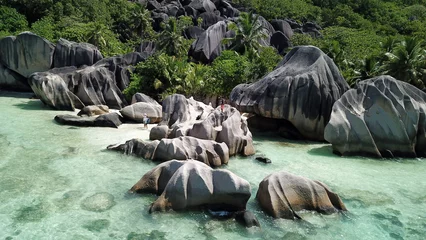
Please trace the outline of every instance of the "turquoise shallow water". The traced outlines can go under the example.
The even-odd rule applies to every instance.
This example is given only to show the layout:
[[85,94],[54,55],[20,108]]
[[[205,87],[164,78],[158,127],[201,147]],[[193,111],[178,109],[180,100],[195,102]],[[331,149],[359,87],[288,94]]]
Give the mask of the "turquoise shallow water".
[[[248,206],[260,220],[262,228],[245,229],[232,220],[221,221],[212,219],[207,213],[200,212],[148,214],[149,204],[156,199],[153,195],[130,195],[125,192],[146,172],[156,165],[152,162],[103,150],[107,145],[121,142],[136,137],[147,138],[147,130],[143,130],[140,125],[122,125],[119,129],[99,128],[78,128],[58,125],[53,120],[54,116],[66,112],[50,110],[37,100],[29,100],[28,96],[0,93],[0,239],[239,239],[243,238],[260,239],[424,239],[426,234],[426,161],[422,159],[385,161],[365,158],[343,158],[332,155],[330,145],[288,142],[278,138],[268,138],[255,133],[255,142],[257,151],[272,159],[272,164],[265,165],[251,158],[232,158],[227,168],[250,182],[253,190]],[[269,174],[280,170],[284,170],[326,183],[341,196],[350,213],[324,216],[307,212],[301,214],[306,221],[275,220],[263,214],[254,199],[259,182]]]

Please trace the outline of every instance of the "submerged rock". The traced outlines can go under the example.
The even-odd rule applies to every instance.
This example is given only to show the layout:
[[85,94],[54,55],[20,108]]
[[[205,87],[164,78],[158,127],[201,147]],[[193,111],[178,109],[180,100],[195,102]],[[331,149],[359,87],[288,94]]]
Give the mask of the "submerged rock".
[[335,152],[344,155],[365,155],[377,157],[426,157],[426,93],[407,83],[396,80],[390,76],[381,76],[360,82],[356,85],[356,89],[352,89],[345,93],[334,105],[330,121],[325,130],[325,139],[331,143]]
[[81,204],[82,209],[95,212],[103,212],[110,209],[117,204],[114,200],[114,196],[108,193],[97,193],[83,200]]
[[316,211],[325,214],[331,214],[340,211],[346,211],[346,208],[338,195],[333,192],[324,184],[318,181],[315,181],[283,171],[268,175],[259,185],[259,188],[256,197],[264,211],[275,218],[295,219],[300,217],[297,213],[298,211],[307,210]]
[[245,210],[247,202],[251,195],[251,188],[248,182],[227,170],[215,170],[208,166],[197,161],[190,160],[188,161],[180,161],[172,160],[159,165],[144,175],[140,181],[132,187],[131,191],[138,192],[154,192],[159,195],[158,199],[151,205],[150,212],[161,211],[165,211],[169,209],[178,210],[182,210],[206,206],[210,206],[219,211],[236,211]]
[[255,226],[260,227],[260,224],[258,220],[254,214],[250,211],[246,210],[247,211],[241,211],[236,213],[235,218],[237,222],[248,228],[254,227]]
[[307,139],[324,141],[324,129],[329,120],[333,104],[340,98],[343,93],[349,89],[348,85],[340,73],[339,70],[332,60],[318,48],[311,46],[300,46],[292,49],[285,57],[275,70],[270,73],[260,80],[252,84],[241,84],[235,87],[230,95],[230,99],[233,105],[242,112],[253,113],[264,117],[278,119],[284,119],[288,121]]

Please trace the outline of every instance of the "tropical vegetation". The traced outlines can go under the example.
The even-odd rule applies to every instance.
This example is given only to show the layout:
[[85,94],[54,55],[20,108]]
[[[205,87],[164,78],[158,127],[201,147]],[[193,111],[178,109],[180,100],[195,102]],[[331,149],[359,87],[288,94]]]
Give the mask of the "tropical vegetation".
[[291,40],[294,45],[314,45],[320,48],[333,59],[349,83],[353,86],[357,81],[383,74],[388,74],[421,88],[425,88],[426,78],[426,55],[425,51],[426,27],[426,0],[258,0],[231,0],[233,5],[245,10],[230,28],[235,30],[235,37],[223,40],[230,47],[209,65],[188,61],[187,54],[189,46],[194,40],[189,40],[182,37],[183,28],[200,22],[188,17],[170,18],[154,31],[151,13],[137,1],[113,0],[0,0],[0,36],[15,35],[23,31],[31,31],[53,42],[61,38],[79,42],[88,42],[96,45],[105,57],[131,52],[143,41],[153,41],[157,43],[157,52],[146,61],[139,64],[133,71],[131,85],[124,91],[129,96],[137,91],[144,91],[160,99],[165,95],[171,93],[181,93],[189,95],[200,95],[213,94],[227,96],[236,84],[255,81],[273,69],[281,58],[272,47],[262,47],[260,43],[265,37],[263,27],[258,20],[260,15],[267,20],[278,19],[291,19],[299,23],[313,22],[322,27],[321,37],[317,38],[306,34],[295,33]]

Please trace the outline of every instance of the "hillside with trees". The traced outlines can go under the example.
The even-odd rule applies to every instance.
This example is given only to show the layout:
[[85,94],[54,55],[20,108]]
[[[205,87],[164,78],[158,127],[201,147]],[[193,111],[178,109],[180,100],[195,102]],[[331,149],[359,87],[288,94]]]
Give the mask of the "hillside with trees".
[[[271,71],[282,58],[274,48],[260,44],[266,37],[259,16],[269,21],[276,19],[284,19],[301,27],[300,31],[292,26],[294,33],[291,37],[292,46],[303,45],[314,45],[321,49],[335,61],[346,80],[351,86],[358,80],[366,79],[386,73],[423,89],[426,81],[426,56],[424,39],[426,39],[426,1],[422,0],[326,0],[234,0],[229,2],[242,13],[237,17],[230,18],[234,23],[229,25],[229,30],[233,30],[235,34],[222,40],[227,46],[220,56],[209,62],[188,61],[188,50],[196,38],[184,37],[182,33],[191,26],[204,27],[206,19],[179,13],[167,19],[161,19],[156,12],[160,7],[150,1],[102,0],[0,0],[0,37],[15,35],[24,31],[30,31],[55,43],[61,38],[77,42],[87,42],[97,46],[105,57],[131,52],[139,48],[143,42],[156,42],[156,50],[153,56],[138,65],[133,72],[131,85],[124,92],[129,97],[134,93],[142,90],[159,99],[170,93],[181,93],[187,95],[201,95],[212,94],[222,96],[228,96],[233,87],[240,83],[255,81],[265,74]],[[307,23],[316,26],[319,31],[302,34]],[[291,46],[280,53],[284,54],[290,50]]]

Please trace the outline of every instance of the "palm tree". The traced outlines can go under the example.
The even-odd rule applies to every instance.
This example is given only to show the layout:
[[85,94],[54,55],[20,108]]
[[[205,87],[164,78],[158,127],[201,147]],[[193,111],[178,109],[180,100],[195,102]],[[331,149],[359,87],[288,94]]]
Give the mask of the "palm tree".
[[259,16],[252,13],[243,12],[240,16],[236,22],[235,28],[236,34],[234,38],[230,39],[225,39],[225,43],[231,42],[230,49],[238,52],[242,54],[247,53],[245,52],[257,54],[262,47],[260,41],[268,37],[265,32],[265,28],[259,20]]
[[138,36],[144,39],[146,39],[152,37],[153,32],[151,24],[152,20],[150,11],[145,8],[145,7],[141,5],[137,5],[140,7],[137,7],[136,11],[132,13],[133,21],[134,19],[133,26],[134,30],[136,31]]
[[423,41],[420,40],[414,37],[407,37],[390,51],[385,53],[386,58],[387,58],[383,65],[383,73],[388,74],[398,79],[412,84],[420,88],[423,88],[424,84],[422,80],[423,76],[426,72],[426,50],[422,47]]
[[107,42],[104,37],[105,32],[108,31],[107,27],[103,24],[97,22],[93,24],[93,26],[90,31],[89,30],[86,36],[86,40],[85,41],[94,45],[102,49],[106,48],[107,44]]
[[176,18],[171,17],[168,21],[162,24],[163,28],[163,30],[159,35],[158,44],[159,48],[169,55],[172,56],[174,55],[179,56],[185,53],[187,49],[185,47],[185,40],[182,36],[180,31],[179,30]]

